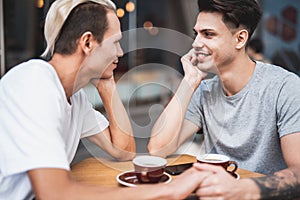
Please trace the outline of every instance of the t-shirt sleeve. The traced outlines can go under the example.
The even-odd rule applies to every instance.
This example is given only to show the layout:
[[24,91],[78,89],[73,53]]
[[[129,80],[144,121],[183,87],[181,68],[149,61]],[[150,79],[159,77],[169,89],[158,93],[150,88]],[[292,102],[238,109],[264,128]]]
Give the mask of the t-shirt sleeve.
[[287,76],[283,82],[280,92],[278,96],[277,105],[277,112],[278,120],[277,122],[278,130],[280,137],[281,137],[285,135],[293,133],[300,132],[300,79],[299,77],[293,74],[294,75]]
[[1,173],[6,176],[27,171],[31,169],[40,168],[60,168],[69,170],[69,165],[65,149],[64,141],[60,133],[62,130],[61,121],[64,111],[59,101],[61,94],[58,94],[55,84],[49,80],[48,71],[37,69],[28,71],[24,70],[20,73],[16,72],[14,76],[10,76],[3,78],[0,90],[0,156]]
[[109,123],[105,116],[100,113],[99,111],[95,110],[83,91],[81,91],[82,98],[85,106],[85,113],[83,121],[83,129],[82,131],[81,138],[84,138],[101,132],[105,130],[109,125]]
[[200,86],[199,86],[193,95],[189,105],[186,112],[185,119],[189,120],[190,121],[196,125],[200,128],[202,127],[202,123],[201,122],[202,116],[203,116],[200,108],[201,88]]

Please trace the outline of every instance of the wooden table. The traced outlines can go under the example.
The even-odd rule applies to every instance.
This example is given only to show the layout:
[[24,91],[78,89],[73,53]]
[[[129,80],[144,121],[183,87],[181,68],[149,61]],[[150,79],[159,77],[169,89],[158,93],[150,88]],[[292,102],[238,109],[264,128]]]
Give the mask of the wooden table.
[[[116,180],[117,175],[125,171],[133,170],[133,166],[131,161],[123,162],[109,161],[104,159],[88,158],[76,164],[71,167],[71,177],[76,180],[80,182],[89,184],[116,187],[122,187]],[[167,158],[168,165],[180,164],[185,163],[196,162],[196,158],[192,156],[188,155],[181,155],[177,156]],[[259,177],[264,175],[257,173],[238,168],[237,172],[240,176],[242,178]],[[176,176],[171,177],[176,179]]]

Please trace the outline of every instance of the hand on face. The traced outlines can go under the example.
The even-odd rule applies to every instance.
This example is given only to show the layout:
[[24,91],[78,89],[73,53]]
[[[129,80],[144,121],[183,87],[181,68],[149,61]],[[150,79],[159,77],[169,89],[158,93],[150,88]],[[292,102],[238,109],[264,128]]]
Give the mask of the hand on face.
[[237,193],[240,191],[239,188],[239,181],[221,167],[207,164],[200,164],[198,163],[193,166],[199,170],[206,173],[211,171],[211,175],[207,176],[200,184],[199,187],[196,192],[197,196],[202,199],[231,199],[229,200],[236,199],[241,199],[241,196]]
[[181,58],[181,60],[183,67],[185,75],[184,77],[185,77],[188,82],[191,86],[191,87],[196,88],[200,83],[207,75],[207,73],[202,71],[197,67],[195,66],[196,62],[196,56],[193,49]]
[[96,78],[91,80],[91,82],[98,90],[102,91],[106,91],[106,90],[110,91],[114,91],[115,87],[116,89],[116,84],[113,76],[112,76],[109,78],[98,79]]

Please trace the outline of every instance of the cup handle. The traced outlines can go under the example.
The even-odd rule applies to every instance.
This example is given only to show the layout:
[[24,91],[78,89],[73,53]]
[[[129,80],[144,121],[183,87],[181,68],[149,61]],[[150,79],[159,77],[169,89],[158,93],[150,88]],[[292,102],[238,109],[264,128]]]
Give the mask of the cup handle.
[[237,162],[233,161],[229,161],[228,164],[229,165],[227,166],[234,165],[234,169],[230,171],[228,170],[227,169],[228,172],[233,174],[234,172],[235,174],[236,169],[237,171],[238,166]]

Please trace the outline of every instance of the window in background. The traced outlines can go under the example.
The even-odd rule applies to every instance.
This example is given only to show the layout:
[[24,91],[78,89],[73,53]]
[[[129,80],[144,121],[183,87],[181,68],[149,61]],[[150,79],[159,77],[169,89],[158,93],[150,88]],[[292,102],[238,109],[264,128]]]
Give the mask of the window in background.
[[43,39],[43,11],[43,4],[38,4],[44,1],[22,0],[23,1],[15,0],[3,0],[4,13],[4,30],[5,52],[5,71],[7,71],[12,67],[17,64],[31,58],[38,57],[42,52],[44,46]]
[[[120,61],[116,74],[122,74],[139,64],[147,62],[151,62],[151,58],[154,62],[163,63],[180,70],[178,63],[180,55],[175,55],[174,52],[168,53],[168,47],[163,46],[161,49],[157,48],[151,49],[152,48],[135,49],[131,51],[126,51],[128,45],[142,43],[144,38],[134,35],[133,29],[138,28],[142,29],[150,23],[153,28],[146,30],[148,43],[160,43],[163,45],[167,39],[171,40],[170,37],[164,38],[156,27],[177,31],[190,37],[193,37],[193,25],[195,21],[195,0],[182,0],[178,1],[168,0],[153,0],[149,1],[141,0],[113,0],[119,10],[122,31],[124,32],[123,47],[125,51],[124,57]],[[51,4],[55,0],[3,0],[5,58],[5,73],[17,64],[32,58],[39,57],[45,48],[45,45],[43,33],[45,16]],[[182,54],[188,50],[191,44],[185,44],[181,47]],[[173,43],[181,43],[174,38]]]
[[300,75],[300,66],[299,68],[300,59],[300,1],[289,0],[281,1],[266,0],[262,0],[262,4],[264,9],[264,14],[263,19],[261,24],[262,28],[262,38],[265,44],[265,50],[266,56],[270,59],[273,64],[279,65],[287,69]]
[[3,15],[3,2],[4,1],[0,0],[0,79],[3,74],[4,74],[5,70],[5,69],[4,65],[5,67],[4,60],[5,62],[4,53],[4,32]]

